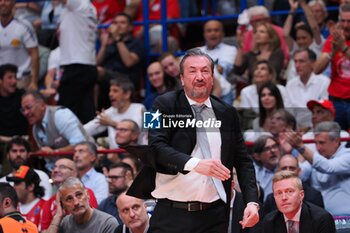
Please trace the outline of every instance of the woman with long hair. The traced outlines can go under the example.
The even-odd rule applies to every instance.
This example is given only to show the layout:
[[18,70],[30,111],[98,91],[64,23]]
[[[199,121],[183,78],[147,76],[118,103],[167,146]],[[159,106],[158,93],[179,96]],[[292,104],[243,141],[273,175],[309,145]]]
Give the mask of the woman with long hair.
[[238,49],[236,59],[235,59],[233,72],[238,75],[242,75],[246,72],[248,72],[249,82],[247,83],[251,83],[253,78],[253,69],[256,62],[262,60],[269,60],[272,66],[276,72],[276,78],[279,83],[279,81],[281,72],[284,66],[284,57],[283,52],[280,45],[280,41],[278,35],[270,23],[266,22],[260,22],[253,32],[253,36],[254,46],[253,50],[245,54],[243,54],[242,46],[243,42],[238,37]]

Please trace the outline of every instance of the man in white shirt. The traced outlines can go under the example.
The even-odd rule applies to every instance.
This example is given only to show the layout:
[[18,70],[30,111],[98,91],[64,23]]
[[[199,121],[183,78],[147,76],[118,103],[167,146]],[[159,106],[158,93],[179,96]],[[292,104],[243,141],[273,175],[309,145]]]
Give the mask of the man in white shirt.
[[227,77],[230,71],[232,70],[234,61],[237,53],[236,47],[228,45],[223,42],[224,35],[224,31],[223,24],[219,21],[215,20],[211,20],[206,22],[204,26],[204,33],[205,45],[198,48],[209,55],[215,62],[214,76],[219,82],[221,89],[221,99],[229,104],[232,104],[235,97],[235,85],[234,87],[227,81]]
[[321,74],[317,75],[313,73],[313,67],[316,60],[316,54],[311,50],[307,48],[297,50],[294,54],[294,60],[297,73],[298,77],[288,81],[286,87],[286,88],[293,112],[296,118],[299,127],[311,127],[311,116],[310,112],[307,108],[306,105],[309,100],[315,100],[328,99],[328,91],[327,91],[330,81],[330,79],[325,76]]
[[97,73],[95,53],[95,46],[97,30],[97,19],[96,10],[90,0],[62,0],[64,7],[61,14],[61,18],[59,26],[59,40],[61,52],[60,63],[63,73],[58,90],[59,96],[59,104],[71,109],[83,124],[94,118],[95,114],[95,108],[93,99],[93,90],[97,77]]
[[0,7],[0,45],[1,43],[0,52],[0,64],[10,63],[18,66],[18,71],[17,75],[18,81],[17,86],[20,88],[28,88],[37,89],[37,85],[39,68],[39,58],[38,43],[35,31],[30,23],[26,21],[18,19],[14,17],[16,0],[8,0],[6,1],[2,1]]

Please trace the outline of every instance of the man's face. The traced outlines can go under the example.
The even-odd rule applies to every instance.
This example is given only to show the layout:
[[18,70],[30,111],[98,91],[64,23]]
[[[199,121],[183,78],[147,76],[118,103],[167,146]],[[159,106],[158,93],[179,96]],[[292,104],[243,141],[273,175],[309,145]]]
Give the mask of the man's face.
[[327,15],[323,8],[320,4],[317,3],[315,4],[314,5],[310,7],[313,15],[317,23],[317,24],[322,25],[324,22]]
[[297,173],[295,174],[299,174],[300,168],[299,168],[297,159],[293,158],[290,156],[282,156],[279,162],[278,166],[278,170],[280,171],[284,170],[288,170]]
[[304,191],[299,189],[297,185],[296,180],[295,178],[288,178],[290,179],[286,179],[278,181],[273,184],[273,192],[275,200],[278,210],[290,218],[294,216],[298,211],[300,207],[304,197]]
[[151,64],[150,65],[147,70],[148,78],[152,86],[156,89],[161,88],[165,85],[164,82],[164,74],[163,69],[160,63],[156,62]]
[[116,203],[118,207],[118,211],[121,218],[124,224],[133,231],[136,231],[133,229],[141,229],[147,225],[148,220],[148,216],[144,202],[142,200],[123,194],[121,194],[118,198]]
[[65,211],[72,214],[75,218],[84,215],[90,207],[89,206],[89,198],[87,193],[85,189],[79,184],[75,184],[77,185],[60,190],[60,196],[63,207]]
[[181,74],[180,73],[179,63],[174,56],[170,55],[166,57],[161,61],[161,64],[166,74],[167,74],[172,77],[177,77]]
[[130,93],[128,92],[124,92],[122,88],[120,86],[112,85],[110,86],[109,95],[110,101],[112,106],[118,109],[124,105],[130,98]]
[[74,161],[67,159],[61,159],[56,161],[51,174],[51,177],[54,183],[54,184],[58,185],[64,182],[67,178],[71,177],[75,177],[77,174]]
[[319,123],[325,121],[333,121],[334,118],[332,114],[329,110],[322,107],[318,105],[315,105],[312,110],[312,122],[314,127]]
[[[2,80],[0,78],[0,93],[4,93],[5,95],[3,96],[7,96],[13,94],[16,90],[17,79],[16,78],[16,73],[10,72],[6,72]],[[0,1],[1,3],[1,0]]]
[[28,95],[23,98],[21,103],[22,113],[26,118],[29,124],[32,125],[41,122],[45,114],[46,106],[42,101],[36,101],[32,95]]
[[206,23],[204,27],[204,38],[207,46],[211,49],[218,45],[222,40],[224,36],[223,27],[221,23],[213,20]]
[[128,186],[126,180],[126,173],[123,168],[119,167],[115,168],[111,168],[108,173],[108,177],[109,191],[111,194],[119,194],[126,190]]
[[125,145],[129,144],[133,142],[137,142],[138,136],[138,134],[137,133],[133,131],[133,124],[130,122],[126,121],[122,121],[120,122],[119,122],[117,127],[116,130],[116,143],[119,145]]
[[132,25],[129,24],[127,18],[124,16],[118,16],[114,18],[112,22],[112,26],[113,26],[117,27],[119,32],[121,35],[125,35],[131,32],[132,30]]
[[329,159],[337,150],[339,146],[340,140],[338,139],[333,140],[329,137],[328,132],[322,132],[320,133],[315,135],[315,142],[317,150],[320,154]]
[[269,138],[267,140],[263,149],[263,152],[259,154],[256,158],[256,159],[260,161],[264,167],[270,170],[274,170],[277,165],[279,160],[281,156],[279,146],[275,141]]
[[8,17],[13,14],[12,13],[12,12],[15,5],[15,1],[11,0],[0,0],[0,17]]
[[23,145],[13,144],[7,155],[7,159],[8,159],[12,168],[17,170],[21,165],[25,165],[27,163],[28,157],[28,152],[24,146]]
[[28,195],[29,193],[33,192],[33,187],[34,185],[32,184],[28,186],[27,187],[24,181],[20,182],[14,182],[14,186],[13,186],[16,191],[18,198],[19,202],[23,203],[23,204],[27,203]]
[[350,38],[350,12],[343,12],[339,11],[340,21],[339,19],[340,26],[343,30],[343,34],[344,34],[346,40],[349,40]]
[[297,74],[302,78],[308,78],[312,74],[314,62],[313,62],[309,59],[308,55],[309,54],[305,51],[297,53],[296,53],[294,57],[295,66]]
[[211,69],[210,62],[206,57],[202,56],[193,56],[187,58],[183,65],[184,67],[184,74],[181,75],[181,81],[184,88],[185,93],[192,99],[200,103],[204,101],[209,97],[213,84],[213,74]]
[[75,148],[75,152],[73,158],[75,163],[78,170],[82,170],[90,168],[93,166],[93,162],[95,161],[96,157],[95,155],[90,152],[87,145],[77,145]]
[[271,117],[271,123],[270,132],[275,135],[279,133],[284,131],[286,129],[287,125],[283,118],[281,113],[277,112]]

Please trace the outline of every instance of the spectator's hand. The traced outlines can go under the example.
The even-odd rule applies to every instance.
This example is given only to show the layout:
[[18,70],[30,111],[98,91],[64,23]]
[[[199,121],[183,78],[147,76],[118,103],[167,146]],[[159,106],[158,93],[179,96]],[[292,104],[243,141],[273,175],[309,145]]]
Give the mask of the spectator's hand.
[[332,33],[332,51],[334,54],[339,51],[342,51],[346,45],[345,40],[345,38],[343,34],[342,30],[337,28],[338,29],[334,29]]
[[295,148],[299,148],[303,146],[302,138],[302,134],[301,132],[297,132],[290,130],[289,130],[284,133],[285,135],[285,139],[291,146]]
[[101,30],[100,36],[101,46],[103,47],[107,46],[109,38],[109,34],[108,31],[104,30],[102,32]]
[[54,152],[54,149],[50,148],[52,147],[45,146],[43,147],[41,147],[40,150],[42,152],[50,153]]
[[288,0],[290,6],[290,10],[291,12],[295,12],[297,9],[299,4],[298,1],[294,0]]
[[117,25],[113,24],[111,24],[108,29],[108,31],[112,36],[115,40],[119,40],[121,37],[120,33],[119,32],[119,27]]
[[230,170],[223,165],[220,160],[212,159],[202,159],[197,165],[194,169],[194,171],[198,173],[206,176],[210,176],[218,179],[222,181],[227,180],[230,178]]
[[33,82],[31,82],[28,87],[28,89],[33,90],[37,90],[38,88],[37,83]]
[[62,204],[60,197],[60,193],[58,191],[56,194],[56,203],[57,205],[55,217],[60,218],[58,219],[62,219],[65,215],[65,212],[63,207]]
[[253,227],[259,220],[259,218],[258,207],[254,205],[250,204],[251,205],[247,205],[244,211],[243,219],[239,222],[242,226],[242,229],[244,229],[247,227]]
[[278,135],[278,140],[280,147],[284,153],[291,153],[293,149],[293,147],[288,141],[288,140],[286,132],[280,132]]
[[109,117],[105,114],[104,110],[100,113],[96,113],[98,114],[97,118],[100,124],[107,126],[111,126],[114,127],[116,126],[116,122],[114,121]]

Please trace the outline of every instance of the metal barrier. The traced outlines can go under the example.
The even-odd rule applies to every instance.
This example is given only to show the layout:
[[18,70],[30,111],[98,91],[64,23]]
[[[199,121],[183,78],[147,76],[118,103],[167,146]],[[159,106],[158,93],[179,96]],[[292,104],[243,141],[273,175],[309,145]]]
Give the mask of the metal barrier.
[[[40,151],[36,152],[32,152],[31,151],[30,156],[38,156],[42,157],[51,156],[68,156],[73,155],[73,152],[68,152],[70,151],[64,152],[43,152]],[[101,149],[103,150],[98,150],[97,154],[119,153],[123,153],[126,151],[123,149]],[[307,144],[316,142],[312,139],[306,139],[308,140],[303,140],[303,143]],[[245,143],[247,147],[251,147],[255,144],[252,142],[245,142]],[[347,138],[341,138],[341,141],[350,141],[350,137],[345,137]]]

